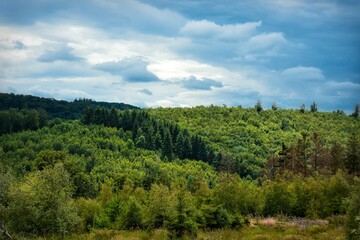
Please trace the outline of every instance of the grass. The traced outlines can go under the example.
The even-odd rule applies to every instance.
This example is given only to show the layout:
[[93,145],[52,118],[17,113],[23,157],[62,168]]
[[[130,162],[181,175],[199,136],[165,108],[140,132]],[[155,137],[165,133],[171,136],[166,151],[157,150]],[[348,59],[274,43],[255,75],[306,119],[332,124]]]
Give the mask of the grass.
[[[221,229],[209,231],[204,231],[200,230],[196,239],[201,240],[270,240],[274,239],[285,240],[336,240],[340,240],[345,239],[344,222],[343,216],[332,217],[326,220],[291,219],[282,216],[277,218],[256,218],[252,219],[250,225],[237,230],[231,229]],[[85,234],[75,234],[65,237],[65,240],[105,240],[109,239],[114,240],[163,240],[167,239],[167,231],[163,229],[158,229],[152,232],[142,231],[143,230],[129,231],[123,231],[103,229],[97,229]],[[48,239],[59,239],[55,237],[53,238],[45,238]],[[191,239],[187,237],[183,239]]]

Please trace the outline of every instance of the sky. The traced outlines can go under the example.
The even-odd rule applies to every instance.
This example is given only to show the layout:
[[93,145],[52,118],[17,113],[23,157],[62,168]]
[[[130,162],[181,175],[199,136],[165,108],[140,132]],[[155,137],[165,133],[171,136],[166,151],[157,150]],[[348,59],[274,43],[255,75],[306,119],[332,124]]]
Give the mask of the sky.
[[38,0],[0,0],[0,92],[27,94],[71,101],[77,98],[88,98],[99,101],[122,102],[142,107],[189,107],[201,105],[219,105],[253,107],[258,100],[266,109],[274,103],[281,108],[299,108],[302,103],[308,108],[315,101],[321,111],[344,110],[349,113],[353,111],[355,104],[360,103],[360,0],[191,0]]

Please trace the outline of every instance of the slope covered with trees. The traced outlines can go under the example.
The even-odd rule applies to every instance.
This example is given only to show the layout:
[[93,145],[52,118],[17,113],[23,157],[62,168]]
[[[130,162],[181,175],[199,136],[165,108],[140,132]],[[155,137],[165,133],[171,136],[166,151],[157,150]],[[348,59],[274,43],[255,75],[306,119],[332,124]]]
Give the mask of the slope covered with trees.
[[39,97],[28,95],[20,95],[14,94],[0,93],[0,110],[8,110],[12,108],[20,110],[25,109],[33,109],[46,111],[48,117],[50,118],[75,119],[79,119],[82,115],[84,111],[87,107],[94,107],[98,106],[106,108],[112,108],[124,110],[125,109],[137,109],[137,107],[128,104],[120,103],[97,102],[90,99],[76,99],[72,102],[61,100],[56,100],[51,98],[47,98]]
[[[180,108],[160,108],[147,110],[151,115],[172,121],[187,129],[190,133],[199,135],[217,151],[223,153],[222,160],[219,164],[219,169],[238,173],[242,177],[258,178],[262,175],[264,166],[267,160],[280,158],[288,160],[292,158],[298,163],[301,157],[305,162],[301,164],[303,173],[307,169],[311,172],[318,171],[317,166],[313,170],[315,158],[319,159],[319,165],[330,169],[331,164],[334,172],[351,157],[349,152],[353,152],[357,157],[352,158],[359,159],[358,147],[359,143],[360,126],[358,117],[347,116],[341,112],[328,113],[324,112],[293,110],[265,110],[254,108],[244,109],[212,106],[210,107]],[[335,159],[343,162],[337,164],[334,157],[332,164],[329,159],[331,154],[339,154]],[[358,160],[347,165],[348,169],[359,164]],[[300,172],[299,168],[293,169]]]
[[[133,110],[120,111],[96,106],[87,108],[80,120],[51,119],[34,128],[24,127],[0,136],[0,236],[6,239],[26,237],[30,238],[55,236],[60,237],[70,234],[83,234],[99,229],[122,230],[145,230],[150,233],[157,229],[165,229],[168,238],[195,237],[201,231],[220,229],[238,229],[250,224],[251,217],[283,215],[302,218],[315,219],[347,214],[347,236],[351,239],[358,239],[360,231],[358,195],[359,183],[359,119],[355,116],[347,116],[341,113],[322,113],[318,111],[245,109],[240,108],[210,107]],[[40,115],[40,110],[28,109],[21,110],[5,109],[26,122],[33,123],[35,112]]]

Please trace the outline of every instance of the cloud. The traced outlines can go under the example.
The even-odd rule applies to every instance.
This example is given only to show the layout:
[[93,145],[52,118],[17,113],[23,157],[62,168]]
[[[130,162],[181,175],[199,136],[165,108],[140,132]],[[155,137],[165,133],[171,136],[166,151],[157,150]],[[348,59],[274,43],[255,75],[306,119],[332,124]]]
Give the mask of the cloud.
[[189,79],[185,80],[184,79],[181,83],[184,88],[198,90],[211,90],[213,86],[214,87],[219,88],[223,87],[223,83],[212,79],[202,78],[204,79],[197,79],[196,77],[192,76]]
[[280,44],[286,43],[287,41],[283,35],[283,33],[274,32],[272,33],[264,33],[257,35],[254,36],[249,39],[246,44],[246,50],[249,51],[257,51],[271,48]]
[[325,77],[320,69],[313,67],[309,67],[297,66],[299,67],[295,67],[286,69],[282,72],[282,76],[286,79],[291,80],[297,80],[302,81],[300,80],[314,81],[321,80],[325,79]]
[[77,98],[92,98],[92,96],[85,92],[81,90],[75,89],[69,89],[65,88],[61,89],[47,89],[41,86],[37,85],[36,85],[29,88],[28,93],[39,96],[43,97],[47,97],[51,98],[69,100],[67,101],[72,101]]
[[268,60],[271,58],[281,55],[281,48],[287,44],[287,41],[283,34],[279,32],[273,32],[269,33],[263,33],[253,36],[240,46],[238,52],[239,52],[239,56],[237,59],[247,62],[263,62]]
[[12,0],[10,1],[0,1],[0,22],[4,22],[12,24],[27,25],[31,25],[39,21],[55,23],[60,21],[63,22],[72,22],[78,24],[84,24],[103,29],[109,29],[117,31],[123,31],[127,29],[131,31],[135,29],[140,32],[155,32],[158,34],[171,34],[177,31],[187,20],[176,12],[166,9],[155,8],[149,4],[145,4],[138,1],[130,0],[115,1],[113,0],[95,0],[83,1],[85,0],[74,1],[52,0],[53,1],[35,0],[30,1],[22,0]]
[[188,43],[183,45],[179,46],[179,52],[188,54],[189,58],[196,58],[206,62],[213,63],[237,61],[246,62],[262,62],[271,58],[281,55],[282,47],[288,43],[282,32],[261,32],[262,21],[220,25],[205,19],[200,21],[188,21],[184,27],[180,29],[179,34],[186,39],[188,39]]
[[148,63],[142,59],[134,57],[135,58],[129,58],[114,62],[107,62],[95,65],[95,69],[107,72],[113,75],[117,75],[122,76],[123,80],[129,82],[148,82],[159,81],[158,77],[151,72],[147,69]]
[[72,53],[73,49],[65,45],[59,45],[61,46],[56,46],[49,50],[46,50],[43,54],[38,57],[38,61],[42,62],[46,62],[65,61],[78,61],[83,59],[77,56]]
[[199,21],[191,21],[187,22],[185,26],[180,29],[180,34],[190,37],[203,38],[207,38],[211,37],[223,40],[233,40],[237,41],[238,40],[246,37],[253,33],[256,29],[261,26],[261,21],[255,22],[248,22],[241,24],[237,24],[219,25],[213,22],[206,20]]
[[17,49],[25,49],[26,48],[25,44],[18,40],[16,41],[14,41],[13,45],[14,43],[14,48]]
[[148,89],[144,89],[137,91],[139,92],[150,96],[153,95],[152,91],[151,91]]
[[282,107],[299,107],[300,103],[316,100],[322,106],[352,109],[354,102],[359,102],[359,45],[360,35],[358,30],[360,26],[359,3],[336,0],[295,0],[283,1],[247,0],[241,1],[221,0],[205,1],[137,0],[103,0],[75,1],[14,0],[0,2],[0,90],[41,94],[53,97],[71,99],[71,95],[89,96],[97,100],[126,102],[142,106],[192,106],[203,104],[253,106],[259,98],[266,107],[275,101]]

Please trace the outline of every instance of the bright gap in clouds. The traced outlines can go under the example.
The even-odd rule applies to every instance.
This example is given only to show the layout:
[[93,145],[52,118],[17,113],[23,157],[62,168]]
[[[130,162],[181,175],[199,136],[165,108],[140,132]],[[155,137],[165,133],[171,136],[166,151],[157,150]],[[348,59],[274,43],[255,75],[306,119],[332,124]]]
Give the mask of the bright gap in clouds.
[[123,102],[144,107],[165,107],[207,105],[252,106],[260,99],[265,107],[270,107],[273,102],[284,108],[298,108],[303,102],[308,106],[315,100],[321,110],[332,110],[341,109],[351,112],[354,105],[359,102],[360,78],[360,46],[360,19],[359,14],[360,4],[335,0],[312,0],[280,1],[249,0],[241,1],[193,1],[187,0],[176,2],[168,0],[150,1],[116,0],[98,1],[27,1],[16,0],[0,2],[0,91],[35,95],[70,100],[81,97],[91,98],[97,100]]

